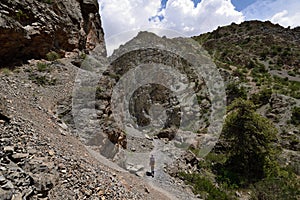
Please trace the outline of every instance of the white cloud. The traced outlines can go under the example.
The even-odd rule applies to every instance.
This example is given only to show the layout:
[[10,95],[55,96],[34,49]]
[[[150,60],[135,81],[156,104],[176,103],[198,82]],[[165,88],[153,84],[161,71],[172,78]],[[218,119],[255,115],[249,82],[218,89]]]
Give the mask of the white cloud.
[[293,13],[286,11],[288,10],[284,10],[281,12],[277,13],[271,18],[271,22],[280,24],[285,27],[292,26],[290,27],[295,27],[300,25],[300,12]]
[[234,7],[229,0],[202,0],[195,9],[194,4],[191,0],[169,0],[166,7],[165,11],[164,19],[162,22],[165,27],[174,29],[188,36],[197,35],[204,32],[211,31],[215,29],[219,26],[227,25],[233,22],[239,23],[244,20],[243,14],[235,10]]
[[[116,48],[121,44],[130,39],[140,30],[145,30],[152,28],[171,29],[182,34],[175,34],[176,36],[181,35],[191,36],[216,29],[218,26],[227,25],[233,22],[239,23],[244,20],[243,14],[235,10],[230,0],[202,0],[195,8],[192,0],[168,0],[166,8],[160,11],[159,10],[161,6],[161,0],[99,0],[101,9],[100,12],[105,33],[105,37],[109,55],[113,49]],[[122,34],[111,39],[111,36],[125,32],[130,30],[130,33]],[[164,17],[162,21],[159,20],[158,16],[162,16]],[[155,33],[162,32],[158,30]]]
[[268,20],[274,23],[277,23],[281,25],[286,27],[289,26],[293,27],[300,26],[300,1],[298,0],[269,0],[265,1],[258,1],[242,11],[246,17],[246,20],[249,20],[256,19],[265,21]]
[[160,6],[160,0],[150,0],[152,1],[144,0],[99,0],[100,5],[101,9],[100,11],[104,28],[107,35],[110,36],[117,34],[123,31],[126,31],[143,27],[143,26],[147,26],[147,27],[151,26],[148,20],[149,17],[156,15]]
[[[129,40],[141,30],[147,30],[150,28],[161,28],[161,30],[154,29],[156,33],[160,33],[164,35],[163,29],[170,29],[179,33],[172,33],[173,36],[184,35],[189,36],[198,35],[202,33],[214,30],[219,26],[227,25],[233,22],[239,23],[245,20],[269,20],[274,23],[278,23],[286,27],[289,26],[293,27],[300,26],[300,0],[258,0],[253,4],[248,7],[241,12],[236,11],[230,0],[203,0],[195,7],[192,0],[168,0],[166,7],[160,11],[161,4],[161,0],[98,0],[101,8],[100,12],[105,33],[105,38],[107,42],[107,47],[110,55],[112,49],[116,48],[121,44]],[[125,32],[129,31],[128,33],[119,35],[109,40],[111,36]],[[170,33],[173,31],[166,31]]]
[[[160,0],[150,0],[152,1],[144,0],[98,0],[100,5],[100,12],[102,20],[102,25],[104,29],[106,43],[108,54],[111,54],[113,49],[117,48],[121,44],[122,44],[132,38],[138,30],[144,30],[150,27],[154,27],[156,23],[154,22],[149,22],[148,18],[157,14],[159,8],[161,3]],[[118,38],[117,34],[121,34],[122,36]],[[115,36],[112,38],[110,37]]]

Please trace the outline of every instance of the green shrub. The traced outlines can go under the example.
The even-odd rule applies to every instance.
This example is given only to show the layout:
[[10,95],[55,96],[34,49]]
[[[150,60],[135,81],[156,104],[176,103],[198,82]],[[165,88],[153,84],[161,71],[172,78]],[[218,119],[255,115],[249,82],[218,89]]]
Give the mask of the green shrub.
[[[206,158],[198,162],[198,164],[201,169],[213,169],[213,165],[214,166],[218,164],[224,164],[226,160],[226,158],[225,154],[219,153],[210,152],[210,153],[206,154],[208,155],[204,157]],[[197,155],[199,154],[193,150],[193,152]]]
[[179,172],[179,177],[185,181],[187,183],[193,186],[193,192],[202,196],[206,196],[205,200],[216,200],[214,199],[223,200],[227,200],[232,199],[226,193],[215,186],[209,179],[202,177],[198,174],[189,174],[182,172],[180,174]]
[[85,53],[81,53],[80,56],[80,58],[84,60],[87,56]]
[[292,91],[290,94],[292,97],[296,99],[300,99],[300,91]]
[[13,72],[8,68],[2,68],[1,71],[3,74],[7,76],[11,74]]
[[288,88],[292,91],[300,91],[300,82],[296,81],[289,81]]
[[295,125],[299,125],[300,123],[300,107],[294,107],[292,111],[291,122],[291,123]]
[[293,71],[288,71],[288,75],[293,76],[295,77],[296,75],[297,74]]
[[243,70],[242,68],[242,73],[247,74],[248,72],[248,71],[245,67]]
[[285,50],[284,51],[282,54],[283,58],[284,57],[291,55],[292,55],[292,54],[289,48]]
[[42,62],[38,62],[37,65],[37,70],[41,72],[48,71],[49,70],[48,65],[48,64]]
[[247,92],[245,88],[241,86],[241,88],[238,83],[232,82],[233,83],[229,83],[226,88],[227,102],[229,105],[234,99],[239,98],[247,99]]
[[46,59],[49,61],[54,61],[60,58],[60,55],[54,51],[52,51],[46,54]]
[[300,182],[293,175],[289,174],[289,175],[281,177],[269,178],[264,179],[256,183],[252,186],[252,190],[253,192],[250,199],[255,200],[298,200],[300,196]]
[[260,106],[269,103],[269,99],[271,98],[272,93],[272,89],[267,88],[263,88],[259,93],[255,94],[252,95],[251,99],[253,102],[255,104]]
[[298,98],[300,97],[300,82],[296,81],[290,81],[287,77],[283,78],[277,77],[279,76],[275,76],[273,77],[274,83],[273,87],[272,89],[277,92],[281,94],[287,95],[297,99]]
[[52,78],[48,78],[47,76],[34,74],[30,74],[29,77],[30,80],[38,85],[42,85],[40,86],[47,85],[55,85],[56,83],[56,79]]
[[252,69],[251,73],[253,77],[257,77],[257,76],[259,77],[266,74],[267,73],[268,73],[267,69],[266,68],[263,64],[259,64],[257,63],[255,68]]
[[27,20],[29,18],[27,14],[25,13],[20,9],[19,8],[16,12],[15,19],[16,17],[16,21],[17,20],[20,22]]

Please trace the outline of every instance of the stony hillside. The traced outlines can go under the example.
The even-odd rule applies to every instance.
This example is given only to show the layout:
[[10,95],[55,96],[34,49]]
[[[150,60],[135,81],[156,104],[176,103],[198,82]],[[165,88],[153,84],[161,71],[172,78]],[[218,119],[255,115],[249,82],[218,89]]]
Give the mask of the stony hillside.
[[[74,58],[65,58],[54,62],[44,61],[33,61],[29,64],[21,67],[14,71],[2,71],[0,75],[0,82],[1,86],[0,93],[1,98],[0,111],[0,199],[115,199],[164,199],[168,198],[146,183],[122,169],[115,167],[104,157],[98,158],[89,152],[78,136],[59,117],[59,105],[71,96],[78,68],[71,64]],[[40,68],[41,63],[45,64],[46,68]]]

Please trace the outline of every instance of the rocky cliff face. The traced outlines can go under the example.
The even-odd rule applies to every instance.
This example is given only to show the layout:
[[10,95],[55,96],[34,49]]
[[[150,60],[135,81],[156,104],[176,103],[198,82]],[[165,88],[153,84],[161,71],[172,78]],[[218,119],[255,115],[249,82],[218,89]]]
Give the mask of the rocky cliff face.
[[0,42],[1,46],[0,51],[0,66],[4,66],[18,64],[33,58],[43,58],[49,51],[55,51],[62,54],[66,51],[71,51],[75,49],[88,51],[92,50],[98,45],[102,46],[100,54],[105,54],[104,41],[104,36],[101,24],[100,17],[98,13],[99,7],[97,0],[47,0],[41,0],[37,1],[29,0],[6,0],[0,2]]

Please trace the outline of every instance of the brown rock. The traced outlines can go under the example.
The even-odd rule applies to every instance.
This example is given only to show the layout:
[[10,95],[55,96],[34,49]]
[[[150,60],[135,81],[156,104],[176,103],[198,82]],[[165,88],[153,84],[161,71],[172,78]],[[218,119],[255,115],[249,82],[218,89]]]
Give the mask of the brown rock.
[[20,193],[16,194],[15,193],[12,197],[12,200],[22,200],[23,198],[22,199],[22,194]]
[[0,66],[22,62],[34,58],[43,58],[48,52],[53,51],[60,52],[61,50],[70,51],[74,49],[87,50],[93,50],[98,45],[102,46],[100,54],[105,55],[104,41],[104,37],[99,14],[99,8],[97,0],[58,0],[47,3],[39,1],[25,0],[16,0],[12,1],[0,1],[0,8],[1,12],[0,17],[0,45],[1,43],[0,55],[1,59]]
[[146,193],[150,193],[149,189],[146,187],[145,186],[145,191]]
[[15,161],[19,161],[28,157],[30,155],[27,153],[15,153],[17,154],[13,154],[12,157]]
[[13,153],[14,151],[14,147],[12,146],[5,146],[3,150],[5,153]]
[[49,150],[48,153],[51,157],[52,156],[55,154],[54,150]]

